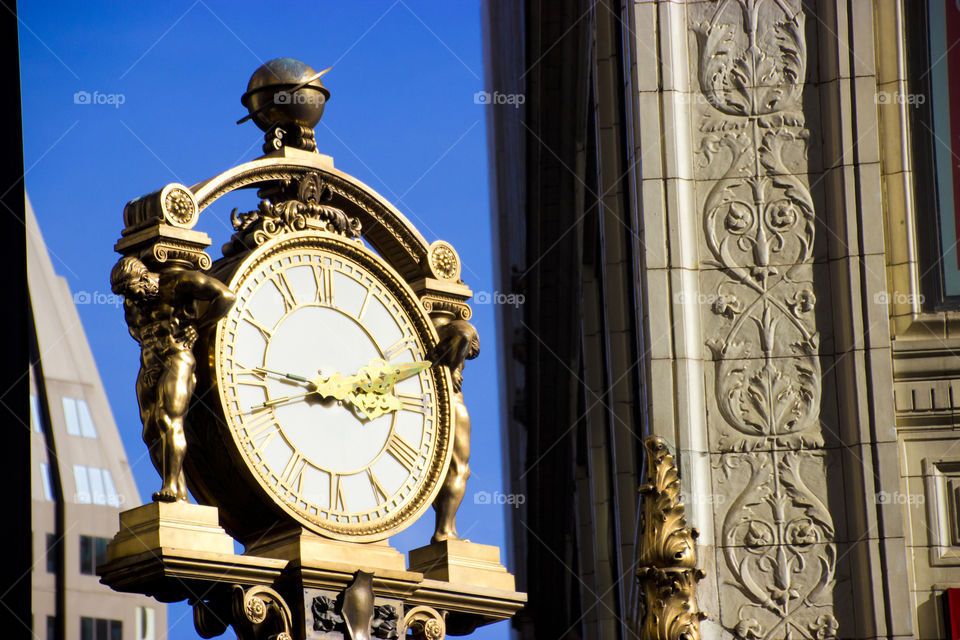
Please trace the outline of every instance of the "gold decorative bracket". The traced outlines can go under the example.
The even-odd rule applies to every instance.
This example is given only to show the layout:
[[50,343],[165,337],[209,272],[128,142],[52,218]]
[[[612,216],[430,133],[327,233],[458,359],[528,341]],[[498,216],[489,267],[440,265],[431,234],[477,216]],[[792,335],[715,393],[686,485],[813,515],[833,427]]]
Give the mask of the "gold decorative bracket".
[[403,630],[409,630],[414,640],[443,640],[446,636],[446,623],[444,614],[429,606],[416,606],[407,611],[403,621]]
[[696,585],[706,574],[696,567],[695,541],[699,534],[698,530],[686,527],[685,510],[680,493],[679,475],[666,443],[662,438],[655,436],[645,439],[646,463],[645,483],[639,490],[642,497],[638,568],[636,574],[642,599],[642,616],[640,634],[641,640],[700,640],[700,621],[706,617],[696,606]]
[[228,625],[233,626],[239,640],[291,640],[292,619],[290,609],[278,592],[266,586],[256,586],[245,588],[239,585],[232,585],[228,591],[221,589],[211,597],[194,601],[193,606],[195,628],[202,637],[209,638],[221,635],[225,632]]

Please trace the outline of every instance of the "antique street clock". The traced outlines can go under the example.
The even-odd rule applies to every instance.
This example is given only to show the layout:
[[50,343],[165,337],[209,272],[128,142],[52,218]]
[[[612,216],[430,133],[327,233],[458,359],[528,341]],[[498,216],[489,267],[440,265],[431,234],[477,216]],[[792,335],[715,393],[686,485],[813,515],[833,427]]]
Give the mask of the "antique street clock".
[[[217,400],[215,420],[223,419],[227,428],[219,430],[223,445],[242,472],[253,493],[275,505],[278,511],[319,534],[343,540],[382,539],[406,525],[432,503],[450,459],[450,375],[427,360],[437,341],[436,330],[413,291],[383,259],[357,241],[325,230],[307,230],[282,235],[267,241],[243,260],[212,269],[235,294],[237,301],[208,343],[211,366],[205,371]],[[243,522],[237,526],[259,528],[256,523]]]
[[[114,589],[147,594],[164,601],[189,600],[199,634],[212,638],[232,626],[240,639],[392,639],[408,635],[435,640],[512,616],[526,599],[499,560],[499,549],[459,538],[454,520],[466,490],[471,422],[462,393],[464,363],[479,354],[479,344],[456,251],[443,240],[428,241],[393,205],[360,181],[336,169],[332,158],[317,152],[313,134],[330,94],[313,68],[287,58],[269,61],[253,74],[241,102],[265,134],[264,155],[192,186],[175,183],[126,204],[123,233],[115,248],[122,256],[110,274],[113,292],[123,296],[126,323],[142,352],[136,389],[145,443],[163,482],[150,503],[124,512],[99,575]],[[194,228],[202,214],[215,216],[219,198],[233,192],[256,193],[256,208],[229,214],[234,233],[215,260],[206,251],[211,238]],[[436,523],[430,543],[402,555],[387,539],[426,514],[432,505]]]
[[[329,158],[313,152],[313,130],[329,94],[312,69],[293,60],[281,59],[264,66],[252,77],[243,101],[267,134],[266,150],[281,156],[232,179],[224,188],[258,186],[259,209],[231,216],[236,232],[208,273],[227,286],[237,299],[226,317],[199,337],[198,388],[184,429],[192,453],[186,458],[187,482],[199,500],[221,506],[221,518],[230,533],[247,545],[289,525],[344,542],[381,540],[409,525],[432,504],[450,463],[453,393],[449,370],[429,361],[438,341],[437,323],[427,309],[455,318],[469,318],[469,289],[459,281],[459,261],[451,246],[441,241],[416,252],[417,232],[400,214],[367,187],[334,169]],[[270,102],[278,90],[307,95],[300,103]],[[412,280],[421,289],[416,293],[399,269],[428,276]],[[275,79],[286,74],[290,82],[278,87]]]

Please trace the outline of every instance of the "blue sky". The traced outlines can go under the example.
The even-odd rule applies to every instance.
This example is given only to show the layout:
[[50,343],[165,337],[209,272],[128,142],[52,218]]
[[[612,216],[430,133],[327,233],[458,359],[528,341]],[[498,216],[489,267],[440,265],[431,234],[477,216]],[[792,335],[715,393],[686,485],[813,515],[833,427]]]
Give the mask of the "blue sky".
[[[246,113],[239,100],[254,69],[276,56],[300,58],[318,70],[333,66],[323,81],[333,93],[317,132],[318,151],[333,156],[336,167],[359,178],[386,197],[417,225],[428,241],[442,238],[456,246],[464,264],[463,279],[477,292],[494,292],[485,131],[487,107],[474,101],[474,94],[483,89],[480,8],[475,0],[264,4],[191,0],[150,3],[87,2],[53,6],[36,1],[19,3],[26,187],[58,273],[66,278],[73,293],[109,293],[109,271],[118,257],[112,249],[121,231],[124,203],[173,181],[191,185],[261,154],[262,134],[252,123],[233,124]],[[481,357],[467,365],[465,393],[473,424],[472,476],[458,521],[460,532],[475,542],[505,546],[504,506],[474,504],[475,492],[503,492],[493,307],[474,304],[474,320],[481,337]],[[126,331],[122,310],[111,304],[85,304],[78,307],[143,499],[158,487],[158,476],[144,453],[134,391],[139,350]],[[248,192],[223,198],[204,213],[198,227],[212,236],[212,256],[230,235],[229,212],[234,205],[242,211],[255,209],[255,194]],[[403,552],[426,543],[432,530],[432,513],[390,541]],[[168,608],[172,638],[195,638],[189,608],[181,604]],[[475,632],[477,638],[506,638],[508,625],[501,623]],[[75,93],[96,92],[103,104],[75,104]]]

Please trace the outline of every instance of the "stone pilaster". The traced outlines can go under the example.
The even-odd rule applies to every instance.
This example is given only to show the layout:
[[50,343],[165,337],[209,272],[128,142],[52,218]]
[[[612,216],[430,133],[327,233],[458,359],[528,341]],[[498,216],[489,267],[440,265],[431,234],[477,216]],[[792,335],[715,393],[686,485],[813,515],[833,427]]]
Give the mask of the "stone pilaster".
[[817,215],[810,187],[804,88],[808,73],[805,16],[799,0],[718,0],[711,2],[639,2],[634,13],[638,51],[656,55],[657,65],[637,64],[636,79],[641,202],[647,302],[646,332],[650,335],[648,417],[652,432],[675,441],[688,519],[700,532],[698,565],[708,573],[698,587],[704,636],[775,640],[836,638],[839,626],[833,612],[837,565],[837,536],[826,469],[829,458],[820,417],[823,391],[814,268]]
[[720,583],[719,622],[739,638],[825,638],[837,635],[832,599],[837,559],[834,524],[828,507],[824,443],[820,421],[822,387],[813,275],[815,212],[807,175],[807,137],[802,101],[806,70],[805,16],[799,3],[779,0],[738,0],[689,6],[688,19],[697,39],[695,102],[695,180],[701,236],[699,277],[703,334],[713,362],[705,368],[709,441],[714,496],[719,496],[714,525],[718,578]]

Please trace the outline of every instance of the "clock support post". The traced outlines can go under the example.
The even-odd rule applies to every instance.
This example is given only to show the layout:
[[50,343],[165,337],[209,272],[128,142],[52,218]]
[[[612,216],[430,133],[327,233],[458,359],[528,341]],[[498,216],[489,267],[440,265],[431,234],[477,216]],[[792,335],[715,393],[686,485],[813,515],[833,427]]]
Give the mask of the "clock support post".
[[[318,153],[312,133],[330,94],[310,67],[289,58],[267,62],[252,78],[242,101],[255,123],[266,132],[265,155],[192,186],[174,184],[130,202],[124,210],[124,230],[114,249],[123,256],[111,278],[115,291],[124,296],[128,324],[142,351],[137,388],[145,439],[164,484],[151,503],[120,513],[120,529],[108,547],[106,563],[97,568],[101,581],[116,590],[146,594],[164,602],[187,601],[193,606],[195,627],[203,637],[216,637],[232,627],[240,640],[391,640],[402,637],[430,640],[471,633],[476,627],[512,617],[526,603],[526,594],[516,592],[514,578],[500,563],[500,549],[459,539],[454,522],[469,476],[470,421],[461,387],[465,362],[479,354],[479,337],[469,321],[471,290],[460,279],[460,259],[453,247],[440,239],[430,244],[395,207],[360,182],[334,168],[332,158]],[[402,364],[413,372],[431,368],[437,427],[436,442],[422,445],[445,453],[428,460],[423,496],[404,520],[362,535],[331,534],[289,516],[285,501],[271,503],[245,467],[218,402],[229,403],[215,382],[214,337],[242,292],[226,284],[247,257],[290,239],[315,237],[382,261],[384,277],[395,279],[396,300],[407,299],[429,350],[422,365]],[[227,192],[255,187],[261,200],[256,211],[230,216],[236,232],[215,264],[206,252],[211,238],[195,228],[201,213]],[[388,545],[385,536],[421,516],[432,500],[437,524],[432,542],[405,555]],[[364,391],[374,402],[397,383],[380,382]],[[404,405],[397,399],[364,415],[370,420]],[[420,454],[414,449],[398,451],[399,461]],[[320,382],[309,383],[305,395],[321,392]],[[317,280],[317,296],[333,287]],[[187,485],[200,504],[188,502]]]

